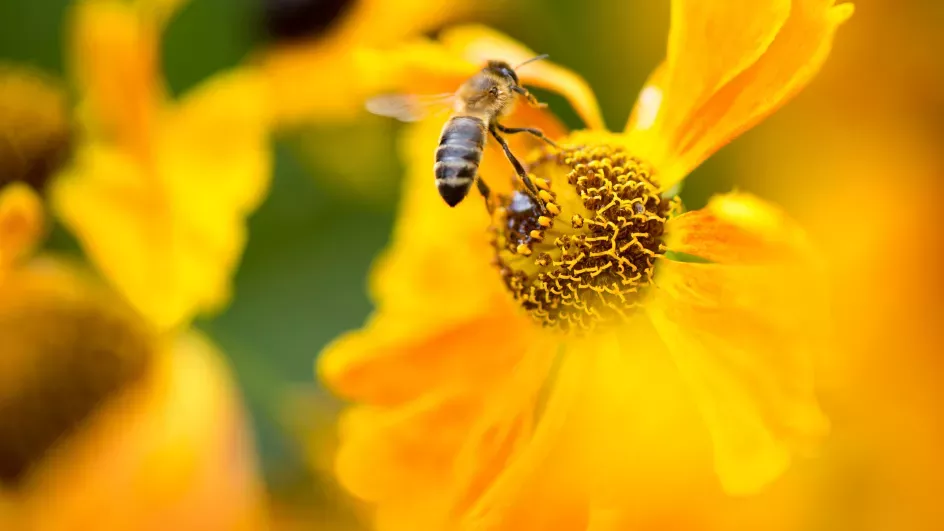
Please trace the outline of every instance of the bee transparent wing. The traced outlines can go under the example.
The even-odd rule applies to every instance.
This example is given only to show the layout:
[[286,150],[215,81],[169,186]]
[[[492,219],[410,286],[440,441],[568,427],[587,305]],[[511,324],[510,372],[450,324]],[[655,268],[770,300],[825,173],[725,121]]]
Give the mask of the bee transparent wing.
[[404,122],[414,122],[424,118],[448,111],[452,109],[456,97],[454,93],[432,95],[390,94],[373,97],[366,102],[366,109],[370,112],[377,115],[394,118]]

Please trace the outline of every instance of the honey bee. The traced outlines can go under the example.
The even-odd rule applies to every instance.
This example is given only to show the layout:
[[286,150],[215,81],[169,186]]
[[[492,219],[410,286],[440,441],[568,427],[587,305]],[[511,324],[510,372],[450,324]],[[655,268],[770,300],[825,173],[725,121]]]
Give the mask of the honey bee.
[[538,191],[521,164],[511,151],[502,134],[529,133],[555,147],[558,147],[538,129],[525,127],[505,127],[499,121],[510,114],[519,96],[533,106],[544,107],[527,89],[521,86],[516,70],[533,61],[544,59],[548,55],[540,55],[524,62],[513,68],[504,61],[493,60],[461,86],[455,93],[436,96],[426,99],[417,96],[395,95],[379,96],[367,101],[367,109],[375,114],[397,118],[403,121],[413,121],[423,116],[425,110],[436,104],[452,104],[452,114],[442,129],[433,169],[439,194],[451,208],[464,200],[474,182],[488,204],[490,189],[478,174],[478,170],[488,133],[498,142],[528,192],[536,199]]

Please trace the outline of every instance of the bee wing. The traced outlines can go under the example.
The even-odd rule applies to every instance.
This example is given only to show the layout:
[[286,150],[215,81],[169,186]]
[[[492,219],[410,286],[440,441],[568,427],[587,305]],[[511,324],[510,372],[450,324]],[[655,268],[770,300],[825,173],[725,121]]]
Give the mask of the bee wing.
[[451,110],[456,99],[456,95],[451,93],[432,95],[392,94],[381,95],[371,98],[366,103],[366,109],[370,112],[377,115],[395,118],[404,122],[414,122],[438,113]]

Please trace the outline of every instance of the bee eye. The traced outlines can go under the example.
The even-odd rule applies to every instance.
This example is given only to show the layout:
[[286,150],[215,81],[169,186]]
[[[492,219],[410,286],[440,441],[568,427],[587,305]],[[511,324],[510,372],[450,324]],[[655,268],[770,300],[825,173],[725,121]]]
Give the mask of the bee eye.
[[518,77],[515,71],[509,68],[502,68],[501,71],[502,75],[509,78],[513,80],[515,84],[519,83]]

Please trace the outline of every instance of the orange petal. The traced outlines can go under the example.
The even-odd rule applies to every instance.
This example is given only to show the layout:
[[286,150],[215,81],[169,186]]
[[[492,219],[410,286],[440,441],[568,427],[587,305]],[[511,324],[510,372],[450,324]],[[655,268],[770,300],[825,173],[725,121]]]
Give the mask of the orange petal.
[[710,261],[728,265],[743,264],[777,263],[803,257],[810,260],[814,259],[803,229],[790,220],[784,211],[752,195],[740,193],[713,196],[704,209],[687,212],[671,220],[666,234],[666,244],[671,251],[688,254]]
[[[451,471],[456,453],[462,445],[481,408],[481,397],[473,395],[446,395],[429,393],[423,398],[398,408],[378,408],[371,406],[357,406],[344,413],[340,426],[340,446],[336,461],[336,470],[343,486],[361,499],[395,505],[408,502],[408,497],[434,496],[437,488],[443,496],[451,480]],[[438,517],[442,518],[446,515],[442,511]]]
[[821,273],[797,241],[799,229],[775,209],[750,196],[729,195],[711,202],[707,213],[694,216],[667,230],[689,234],[675,234],[672,241],[688,242],[681,248],[700,252],[715,263],[706,264],[666,260],[657,271],[657,287],[648,314],[668,347],[711,431],[715,451],[715,465],[724,488],[734,494],[753,493],[778,477],[787,467],[793,453],[809,448],[827,430],[827,422],[820,411],[814,393],[813,360],[827,348]]
[[[326,382],[362,403],[349,412],[341,427],[337,470],[344,486],[356,495],[378,503],[384,520],[382,528],[396,529],[441,528],[458,503],[475,498],[503,468],[508,450],[518,447],[520,438],[528,434],[538,389],[547,373],[539,366],[550,359],[543,343],[526,340],[528,336],[515,337],[502,318],[490,322],[472,323],[466,329],[424,341],[420,338],[393,346],[396,340],[371,327],[361,333],[360,350],[355,351],[358,340],[344,341],[322,354],[320,370]],[[371,333],[375,343],[388,344],[387,350],[366,345]]]
[[84,0],[75,6],[71,21],[72,65],[84,103],[83,116],[89,129],[95,134],[116,142],[124,149],[143,160],[151,156],[151,132],[156,120],[156,107],[163,97],[163,90],[159,76],[159,29],[156,24],[141,17],[132,5],[114,0]]
[[[647,151],[643,154],[661,168],[663,187],[670,188],[715,151],[780,107],[806,85],[826,59],[835,29],[853,13],[851,4],[833,6],[834,0],[793,0],[789,7],[781,0],[768,0],[728,6],[726,2],[710,9],[731,9],[725,13],[705,13],[701,2],[673,3],[673,28],[664,74],[652,77],[642,92],[634,116],[656,117],[639,123],[635,117],[628,125],[628,134]],[[713,25],[698,24],[699,19]],[[719,47],[726,53],[717,55]]]
[[[595,95],[589,85],[577,74],[548,60],[542,60],[524,66],[518,74],[523,84],[537,87],[555,92],[565,97],[583,120],[588,129],[604,129],[605,127]],[[440,37],[447,49],[473,63],[483,66],[489,60],[503,60],[514,66],[539,55],[501,33],[483,26],[460,26],[445,30]]]
[[[499,305],[494,313],[447,326],[427,320],[424,327],[416,327],[419,323],[406,316],[382,312],[368,323],[364,329],[346,335],[328,347],[320,356],[318,368],[320,378],[332,389],[347,398],[376,405],[393,406],[415,399],[430,392],[444,390],[462,390],[470,392],[484,392],[493,377],[510,372],[520,360],[532,341],[527,322],[519,322],[514,314],[504,312]],[[515,328],[515,324],[523,325],[521,331]]]
[[21,183],[15,182],[0,189],[0,272],[20,260],[26,258],[38,243],[44,231],[45,223],[44,209],[41,200],[29,186]]
[[[586,529],[587,510],[583,474],[574,475],[572,452],[567,451],[568,422],[576,412],[593,363],[594,349],[580,349],[587,344],[579,342],[562,348],[559,368],[547,384],[547,398],[527,437],[522,438],[500,455],[504,463],[498,474],[493,476],[460,517],[461,524],[458,529],[489,529],[500,530],[533,529],[552,529],[571,530]],[[534,392],[527,385],[523,393]]]

